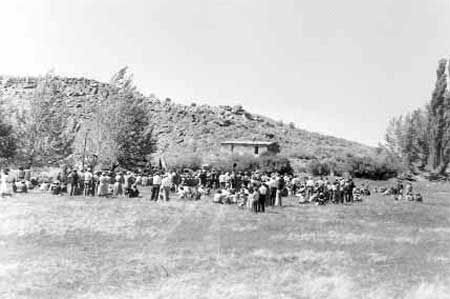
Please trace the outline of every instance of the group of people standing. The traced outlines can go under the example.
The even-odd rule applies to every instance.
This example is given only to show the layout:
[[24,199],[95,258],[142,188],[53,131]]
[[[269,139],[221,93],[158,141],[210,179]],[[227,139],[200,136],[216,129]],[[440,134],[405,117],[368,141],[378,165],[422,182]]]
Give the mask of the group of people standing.
[[[150,186],[151,194],[147,199],[151,201],[168,201],[172,193],[177,193],[179,199],[199,199],[203,196],[213,194],[213,202],[224,204],[237,204],[241,207],[246,207],[251,211],[256,213],[265,212],[266,207],[277,206],[282,206],[282,197],[290,195],[298,197],[298,203],[313,203],[320,205],[328,203],[350,203],[356,201],[361,201],[363,197],[371,194],[368,184],[357,186],[351,178],[319,178],[295,176],[291,174],[269,173],[257,170],[253,171],[220,171],[216,169],[181,172],[156,170],[144,173],[125,171],[104,171],[94,172],[88,168],[80,171],[76,169],[70,170],[62,169],[52,183],[42,183],[40,189],[58,195],[67,192],[69,196],[83,195],[88,196],[140,197],[140,186]],[[16,176],[11,176],[9,169],[2,169],[0,173],[0,192],[2,196],[16,192],[25,192],[33,187],[30,169],[19,168]],[[373,192],[380,192],[386,195],[393,195],[395,199],[422,200],[420,194],[414,194],[411,183],[404,184],[399,180],[396,185],[386,188],[375,188]]]
[[282,206],[282,196],[286,196],[289,192],[286,188],[288,188],[286,181],[290,181],[289,175],[285,177],[277,173],[262,173],[258,171],[252,172],[254,173],[232,174],[227,173],[219,175],[219,178],[225,176],[224,180],[219,179],[219,187],[215,192],[212,202],[224,204],[238,204],[239,207],[245,207],[250,211],[256,213],[264,213],[267,206]]
[[78,195],[108,197],[106,196],[135,198],[140,196],[139,186],[151,186],[152,191],[149,200],[155,201],[160,199],[160,195],[165,200],[169,200],[170,190],[173,184],[173,178],[168,174],[157,171],[152,174],[148,174],[134,173],[130,171],[105,171],[92,173],[91,169],[87,169],[80,171],[75,169],[67,171],[62,170],[58,173],[57,177],[48,187],[40,188],[44,191],[48,189],[53,195],[60,195],[67,192],[69,196],[76,196]]
[[6,168],[0,170],[0,196],[11,196],[13,193],[20,192],[26,193],[30,189],[34,187],[32,183],[31,170],[28,166],[25,170],[23,167],[20,167],[17,173],[17,176],[11,174],[10,169]]
[[291,181],[290,177],[281,175],[277,173],[269,174],[257,171],[251,172],[222,172],[214,170],[200,170],[196,172],[163,171],[159,170],[145,173],[135,173],[128,171],[106,171],[93,173],[90,169],[74,170],[61,170],[54,181],[48,186],[41,188],[41,190],[49,190],[52,194],[57,195],[67,192],[69,196],[83,195],[87,196],[138,197],[140,193],[138,188],[142,186],[150,186],[151,193],[148,199],[152,201],[168,201],[172,193],[177,193],[180,199],[199,199],[205,195],[209,195],[212,190],[222,194],[221,199],[224,203],[230,202],[231,195],[237,195],[241,194],[241,198],[251,194],[258,199],[252,201],[261,203],[255,207],[255,211],[264,211],[266,206],[281,205],[281,197],[286,188],[286,180]]
[[282,206],[282,197],[290,195],[298,196],[300,203],[309,203],[324,204],[328,202],[343,203],[357,201],[370,194],[368,186],[356,187],[352,179],[339,178],[332,181],[325,178],[300,177],[288,174],[262,172],[258,170],[250,172],[207,170],[190,171],[186,172],[172,171],[166,172],[159,170],[146,173],[133,173],[129,171],[106,171],[93,173],[89,168],[79,172],[75,170],[59,173],[57,179],[50,187],[50,191],[54,194],[60,194],[66,190],[69,195],[128,197],[138,197],[140,193],[138,186],[151,186],[151,194],[148,199],[152,201],[169,200],[171,193],[177,193],[180,199],[198,199],[214,191],[213,202],[217,203],[228,204],[236,203],[240,206],[246,206],[255,213],[264,212],[267,206]]
[[60,171],[56,179],[49,188],[53,195],[58,195],[67,192],[69,196],[83,195],[86,196],[123,196],[132,198],[139,196],[139,191],[137,187],[138,183],[135,175],[130,172],[123,172],[101,171],[93,173],[90,168],[80,171],[74,169],[70,171]]
[[350,203],[356,201],[361,201],[363,196],[369,196],[371,193],[368,185],[363,184],[359,187],[356,186],[352,178],[336,178],[333,180],[321,177],[315,180],[311,177],[308,177],[300,182],[295,194],[299,199],[299,203],[305,203],[312,202],[321,205],[325,204],[328,202],[339,204]]
[[278,173],[260,173],[257,171],[249,175],[245,174],[244,177],[237,176],[237,182],[242,181],[242,184],[237,183],[235,188],[232,174],[230,181],[225,180],[224,184],[219,182],[220,187],[216,192],[213,200],[217,203],[235,203],[242,207],[246,207],[251,211],[256,213],[263,212],[267,206],[282,206],[282,197],[289,195],[294,195],[299,198],[298,203],[314,203],[318,205],[323,205],[329,202],[339,204],[349,203],[357,201],[361,201],[363,197],[370,195],[369,186],[363,183],[359,188],[351,178],[338,178],[331,180],[322,177],[315,179],[312,177],[303,177],[288,175],[281,175]]

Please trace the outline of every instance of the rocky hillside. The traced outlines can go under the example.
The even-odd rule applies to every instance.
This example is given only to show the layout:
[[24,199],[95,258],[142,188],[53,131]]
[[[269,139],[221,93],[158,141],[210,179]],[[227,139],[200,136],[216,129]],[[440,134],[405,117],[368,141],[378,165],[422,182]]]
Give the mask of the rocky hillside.
[[[219,151],[220,142],[229,139],[237,139],[275,141],[281,145],[281,152],[292,157],[315,157],[320,158],[351,153],[357,155],[365,155],[372,152],[372,148],[358,143],[339,138],[314,133],[247,111],[241,106],[223,106],[215,107],[207,105],[197,105],[193,103],[189,106],[174,103],[169,99],[161,100],[153,96],[147,96],[148,100],[152,105],[150,118],[153,124],[159,152],[168,155],[180,155],[186,153],[196,152],[205,157],[215,157]],[[104,100],[116,88],[109,84],[83,78],[45,77],[10,77],[0,76],[0,100],[5,108],[12,111],[14,107],[26,107],[27,103],[43,80],[50,80],[55,92],[71,111],[74,119],[83,113],[88,113],[96,102]]]

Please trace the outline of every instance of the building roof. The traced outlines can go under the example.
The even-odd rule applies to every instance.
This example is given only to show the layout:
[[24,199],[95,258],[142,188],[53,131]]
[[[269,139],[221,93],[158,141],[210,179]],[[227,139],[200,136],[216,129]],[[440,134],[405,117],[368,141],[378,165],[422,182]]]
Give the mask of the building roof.
[[255,141],[249,140],[229,140],[221,142],[222,145],[263,145],[267,146],[275,144],[276,142],[261,141],[253,140]]

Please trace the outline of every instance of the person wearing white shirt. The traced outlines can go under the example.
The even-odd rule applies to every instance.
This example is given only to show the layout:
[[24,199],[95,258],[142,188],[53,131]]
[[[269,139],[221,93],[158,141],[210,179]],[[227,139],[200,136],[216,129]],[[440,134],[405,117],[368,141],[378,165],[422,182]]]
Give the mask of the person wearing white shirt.
[[162,180],[161,183],[161,188],[163,192],[163,195],[164,201],[169,201],[170,191],[170,189],[172,185],[172,181],[170,175],[168,175],[166,174]]
[[84,196],[87,196],[91,194],[92,184],[93,176],[92,172],[88,169],[84,172],[83,177],[84,186],[83,193],[84,191]]
[[258,202],[257,211],[260,212],[264,213],[265,211],[265,203],[268,190],[267,186],[263,183],[262,183],[258,190],[259,192],[259,198]]
[[157,201],[159,197],[160,188],[162,183],[162,179],[159,173],[155,173],[155,174],[153,177],[153,181],[151,199],[153,201]]
[[306,183],[306,198],[308,201],[311,197],[313,192],[314,186],[314,179],[313,181],[312,177],[309,177]]
[[221,189],[225,188],[226,179],[226,175],[222,173],[222,174],[219,175],[219,182],[220,188],[223,188]]

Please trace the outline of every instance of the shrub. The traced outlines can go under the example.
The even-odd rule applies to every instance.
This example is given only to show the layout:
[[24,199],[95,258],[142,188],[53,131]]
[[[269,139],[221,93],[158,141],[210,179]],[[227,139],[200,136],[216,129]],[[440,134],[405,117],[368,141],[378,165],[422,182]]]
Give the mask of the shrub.
[[283,152],[288,156],[288,157],[300,159],[305,159],[309,160],[312,159],[316,159],[315,151],[314,150],[302,147],[303,148],[298,147],[300,148],[295,148],[291,150],[287,150]]
[[259,166],[259,167],[262,171],[271,172],[278,172],[283,174],[286,173],[292,173],[293,171],[288,158],[284,156],[280,155],[267,154],[263,154],[259,159],[257,159]]
[[6,161],[6,160],[11,158],[15,155],[16,151],[17,144],[17,140],[14,135],[13,128],[12,126],[4,122],[2,111],[0,111],[0,159]]
[[375,155],[363,156],[354,156],[351,154],[347,154],[342,157],[335,157],[327,158],[322,160],[314,159],[308,162],[306,166],[309,173],[316,176],[330,175],[331,174],[339,176],[343,176],[350,175],[359,178],[364,178],[380,180],[387,179],[397,176],[402,170],[402,166],[401,162],[384,152],[379,152]]
[[330,173],[330,169],[328,164],[324,162],[322,162],[318,160],[311,160],[307,165],[307,171],[313,175],[318,176],[329,175]]
[[167,159],[168,165],[170,168],[179,169],[189,168],[195,170],[196,170],[200,169],[203,163],[203,160],[201,156],[197,153],[186,153],[179,156],[175,156],[169,157]]

